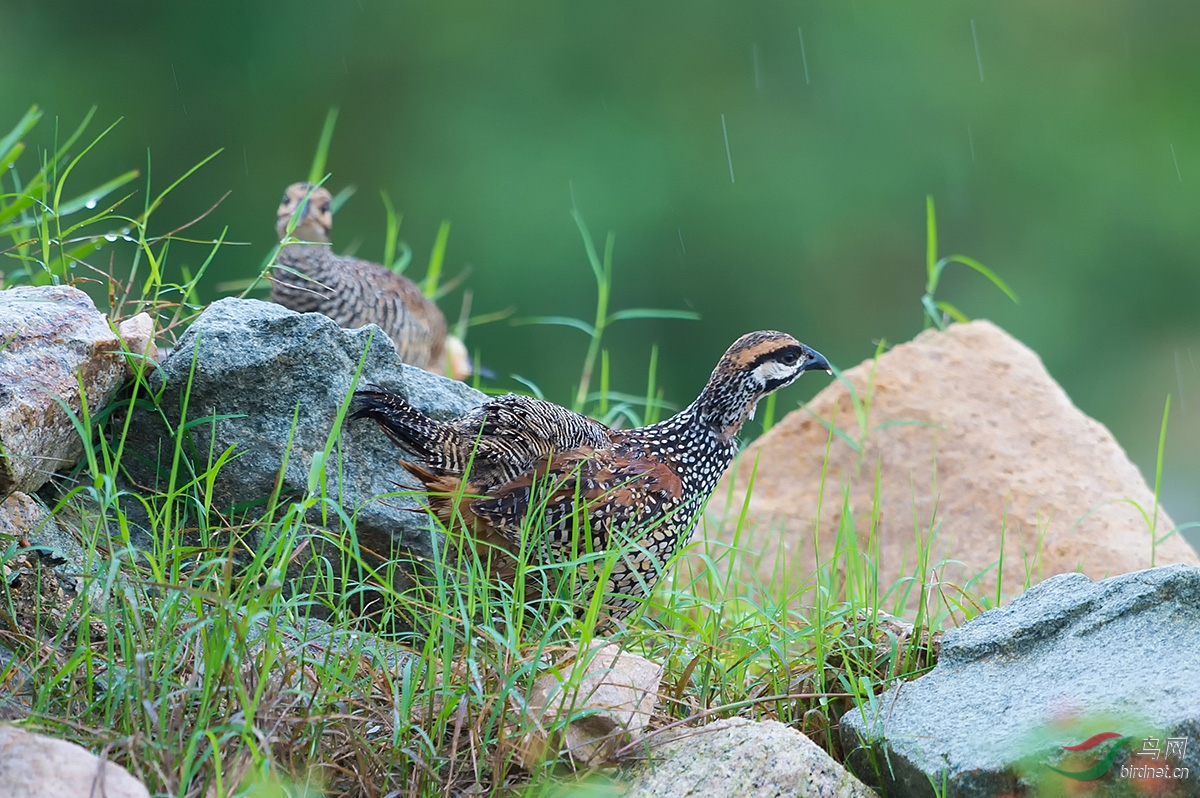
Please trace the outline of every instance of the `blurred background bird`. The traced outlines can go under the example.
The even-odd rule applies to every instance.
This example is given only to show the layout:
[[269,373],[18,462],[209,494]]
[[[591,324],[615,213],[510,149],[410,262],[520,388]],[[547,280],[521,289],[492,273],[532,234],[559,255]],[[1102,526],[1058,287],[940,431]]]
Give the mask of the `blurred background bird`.
[[391,339],[402,362],[457,379],[464,379],[473,373],[464,342],[448,333],[446,319],[435,303],[412,281],[377,263],[335,254],[330,247],[332,224],[332,196],[326,188],[308,183],[296,183],[287,188],[277,212],[276,231],[281,241],[290,240],[280,250],[271,279],[271,300],[295,311],[324,313],[346,329],[376,323]]

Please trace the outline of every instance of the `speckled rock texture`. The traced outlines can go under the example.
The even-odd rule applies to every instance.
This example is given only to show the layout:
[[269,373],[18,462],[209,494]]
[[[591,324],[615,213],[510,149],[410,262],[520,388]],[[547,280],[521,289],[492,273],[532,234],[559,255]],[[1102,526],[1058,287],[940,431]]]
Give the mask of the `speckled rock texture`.
[[119,766],[101,759],[77,744],[32,733],[8,724],[0,724],[0,798],[125,798],[150,798],[147,788],[127,771]]
[[[234,516],[255,512],[278,485],[284,498],[322,494],[338,502],[348,515],[355,515],[357,542],[365,549],[387,555],[397,546],[428,558],[434,551],[426,515],[405,510],[416,506],[412,499],[390,496],[379,502],[378,497],[414,487],[398,464],[401,453],[370,420],[346,421],[327,462],[321,458],[361,362],[360,388],[374,383],[404,394],[415,407],[436,418],[454,418],[483,401],[485,396],[467,386],[400,363],[391,341],[374,325],[346,331],[321,313],[300,314],[275,304],[253,300],[223,299],[209,306],[181,336],[151,383],[163,391],[160,405],[173,428],[178,427],[184,402],[191,425],[185,450],[187,468],[202,472],[228,449],[232,453],[215,480],[214,508]],[[135,480],[146,485],[161,485],[171,466],[173,440],[152,412],[137,413],[124,460]]]
[[[1167,563],[1200,564],[1197,554],[1178,533],[1159,543],[1152,563],[1151,531],[1132,501],[1153,518],[1155,501],[1146,480],[1105,427],[1078,410],[1031,350],[988,321],[975,321],[940,332],[931,330],[853,368],[747,448],[715,494],[709,509],[737,517],[753,470],[757,467],[742,546],[760,555],[759,575],[770,585],[784,569],[801,581],[814,571],[812,536],[820,503],[821,550],[826,557],[842,514],[844,486],[849,486],[849,508],[861,540],[869,528],[878,468],[880,483],[880,584],[891,585],[910,573],[915,558],[914,519],[926,536],[934,525],[929,561],[959,560],[944,567],[943,578],[960,585],[989,567],[977,589],[994,594],[1002,531],[1005,539],[1004,592],[1024,586],[1027,569],[1034,580],[1078,570],[1096,579]],[[1160,508],[1155,529],[1161,539],[1176,526]],[[835,433],[830,442],[828,472],[822,473],[831,422],[861,451]],[[848,383],[867,411],[861,425]],[[728,523],[719,532],[730,536],[737,524]]]
[[1132,738],[1100,780],[1085,782],[1105,795],[1126,794],[1120,768],[1156,764],[1135,754],[1151,739],[1165,756],[1167,739],[1186,739],[1181,755],[1170,758],[1170,767],[1188,767],[1191,776],[1136,793],[1200,797],[1200,568],[1174,564],[1094,582],[1079,573],[1054,576],[1002,608],[992,610],[945,634],[938,663],[930,673],[881,695],[862,714],[850,712],[841,721],[842,744],[853,772],[871,783],[882,779],[887,796],[934,796],[931,784],[944,785],[947,798],[1073,794],[1081,785],[1049,768],[1081,772],[1101,760],[1103,750],[1066,754],[1061,747],[1081,744],[1095,734],[1108,731]]
[[[535,681],[527,697],[526,712],[535,729],[526,736],[522,749],[522,760],[530,771],[548,757],[564,753],[577,763],[584,764],[605,760],[617,747],[640,741],[653,713],[663,670],[662,665],[627,651],[614,644],[605,644],[581,658],[577,649],[571,650]],[[561,721],[571,718],[564,728]]]
[[14,287],[0,292],[0,499],[18,490],[29,494],[43,485],[55,471],[75,465],[84,452],[81,439],[59,399],[77,416],[82,408],[80,383],[90,412],[95,415],[107,404],[126,378],[126,359],[118,336],[84,291],[64,286]]
[[708,798],[712,796],[745,796],[752,798],[878,798],[876,794],[851,775],[804,735],[776,721],[756,722],[736,718],[717,721],[703,727],[686,729],[668,742],[650,749],[651,761],[630,784],[623,798]]

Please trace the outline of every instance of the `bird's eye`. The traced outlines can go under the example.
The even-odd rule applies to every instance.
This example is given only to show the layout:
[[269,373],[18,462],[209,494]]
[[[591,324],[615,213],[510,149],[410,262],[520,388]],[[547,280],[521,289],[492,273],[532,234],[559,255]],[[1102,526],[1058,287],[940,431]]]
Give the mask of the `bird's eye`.
[[319,210],[320,214],[324,215],[330,212],[330,204],[322,204]]
[[800,353],[795,350],[789,350],[781,355],[780,362],[787,366],[794,366],[799,361]]

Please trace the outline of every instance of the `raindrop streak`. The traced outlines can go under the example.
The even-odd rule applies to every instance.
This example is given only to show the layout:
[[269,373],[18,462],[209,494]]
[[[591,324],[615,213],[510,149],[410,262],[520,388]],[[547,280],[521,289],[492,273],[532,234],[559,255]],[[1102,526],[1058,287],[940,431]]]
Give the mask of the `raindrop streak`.
[[[174,80],[176,86],[177,92],[180,91],[180,88],[176,70],[174,65],[172,61],[171,67]],[[184,114],[187,115],[186,105],[181,99],[181,105],[182,105]]]
[[243,150],[243,157],[245,171],[248,177],[249,175],[248,160],[248,156],[246,147],[244,145]]
[[1180,353],[1176,348],[1174,355],[1177,377],[1181,408],[1182,412],[1186,415],[1187,411],[1186,398],[1184,387],[1182,361]]
[[725,115],[721,113],[721,119],[728,162],[731,181],[731,183],[735,183],[734,172],[733,168]]
[[1182,177],[1180,168],[1173,143],[1170,145],[1170,149],[1176,170],[1178,179],[1181,184],[1182,182]]
[[677,231],[682,252],[683,255],[686,256],[686,248],[684,244],[683,236],[682,235],[681,228],[677,228]]
[[760,67],[759,50],[757,43],[752,46],[752,52],[755,88],[756,92],[761,94],[762,90],[761,73]]
[[969,148],[972,162],[976,162],[976,157],[973,139],[972,127],[968,124],[967,128]]
[[810,78],[805,49],[802,31],[802,27],[798,27],[799,40],[806,85],[810,85]]
[[984,81],[984,73],[978,40],[976,30],[975,20],[972,18],[970,22],[976,57],[980,80],[982,84]]

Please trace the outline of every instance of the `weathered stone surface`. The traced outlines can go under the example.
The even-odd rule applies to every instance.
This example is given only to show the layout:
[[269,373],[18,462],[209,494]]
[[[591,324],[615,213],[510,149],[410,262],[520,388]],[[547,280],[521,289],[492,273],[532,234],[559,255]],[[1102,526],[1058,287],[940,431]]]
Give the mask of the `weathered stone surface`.
[[9,539],[0,538],[0,546],[17,539],[27,538],[45,526],[52,523],[45,509],[32,496],[19,492],[14,492],[0,502],[0,535]]
[[159,356],[154,334],[154,322],[148,313],[143,312],[121,322],[118,326],[118,332],[129,354],[127,358],[127,371],[131,376],[146,367],[139,364],[137,360],[157,361]]
[[81,437],[58,402],[59,398],[77,415],[82,407],[79,386],[82,382],[90,413],[99,413],[125,379],[126,367],[118,336],[84,291],[64,286],[14,287],[0,292],[0,498],[19,490],[30,494],[46,482],[55,471],[76,464],[83,453]]
[[674,798],[718,796],[753,796],[759,798],[877,798],[874,792],[857,780],[804,735],[776,721],[756,722],[736,718],[718,721],[703,727],[686,729],[668,742],[650,749],[651,761],[633,781],[624,798]]
[[101,759],[80,746],[69,742],[31,733],[10,724],[0,724],[0,798],[42,798],[48,796],[67,798],[149,798],[149,793],[145,786],[120,766]]
[[[419,409],[437,418],[451,418],[482,402],[485,396],[465,385],[401,364],[388,337],[373,326],[347,331],[322,314],[300,314],[274,304],[254,300],[224,299],[213,304],[185,331],[151,382],[158,387],[165,381],[160,406],[176,427],[185,400],[188,420],[200,422],[189,428],[189,462],[200,471],[228,449],[233,457],[221,467],[215,482],[214,507],[223,512],[250,512],[274,491],[279,474],[283,497],[308,495],[314,459],[322,453],[361,362],[360,387],[375,383],[401,392]],[[344,422],[340,439],[324,468],[324,495],[339,502],[354,517],[357,540],[364,549],[387,555],[395,544],[425,557],[433,553],[426,515],[402,509],[416,506],[410,498],[394,497],[376,501],[378,496],[402,490],[396,483],[412,484],[397,463],[401,453],[369,419]],[[124,458],[136,480],[145,485],[162,485],[171,463],[172,440],[152,413],[138,412]]]
[[[843,510],[843,488],[849,485],[849,506],[860,541],[868,534],[878,469],[880,488],[880,584],[886,587],[911,574],[915,560],[914,519],[928,537],[931,519],[935,528],[928,563],[959,560],[946,566],[942,578],[960,585],[990,567],[978,589],[994,594],[1002,531],[1005,539],[1004,585],[1006,594],[1053,574],[1078,570],[1095,578],[1168,563],[1200,564],[1196,553],[1178,533],[1159,544],[1153,563],[1150,530],[1132,501],[1152,517],[1155,501],[1141,474],[1103,425],[1081,413],[1049,375],[1036,354],[988,321],[976,321],[921,335],[843,373],[867,412],[862,425],[846,383],[834,382],[800,410],[791,413],[744,452],[710,504],[719,514],[732,479],[734,489],[725,511],[736,519],[757,463],[747,525],[739,545],[751,552],[762,552],[758,575],[769,583],[785,571],[801,581],[814,571],[812,535],[820,502],[821,556],[827,557]],[[861,453],[837,434],[831,439],[827,474],[822,474],[830,422],[862,449]],[[1160,508],[1156,531],[1160,538],[1176,526]],[[735,525],[729,522],[719,533],[731,537]]]
[[994,609],[945,634],[938,664],[929,674],[884,693],[861,713],[851,712],[841,719],[841,734],[849,765],[863,779],[877,779],[868,754],[873,751],[889,796],[934,796],[933,784],[947,786],[940,795],[969,798],[1041,791],[1035,794],[1068,794],[1070,782],[1046,766],[1079,772],[1102,758],[1093,752],[1065,758],[1061,746],[1078,745],[1097,733],[1111,731],[1134,737],[1105,777],[1106,788],[1117,783],[1121,767],[1157,764],[1131,753],[1142,749],[1143,738],[1157,738],[1162,751],[1168,738],[1189,740],[1171,765],[1189,767],[1191,778],[1159,785],[1181,790],[1171,795],[1200,796],[1200,568],[1176,564],[1093,582],[1080,573],[1049,578],[1003,608]]
[[[617,747],[640,739],[652,715],[663,670],[661,665],[621,649],[616,644],[605,644],[579,664],[579,651],[572,651],[558,661],[555,666],[536,680],[527,698],[526,712],[536,729],[526,737],[521,753],[526,767],[532,770],[548,756],[556,756],[563,750],[575,761],[582,764],[603,760]],[[560,720],[570,716],[575,716],[562,730]],[[584,672],[580,675],[574,671],[581,664]]]

